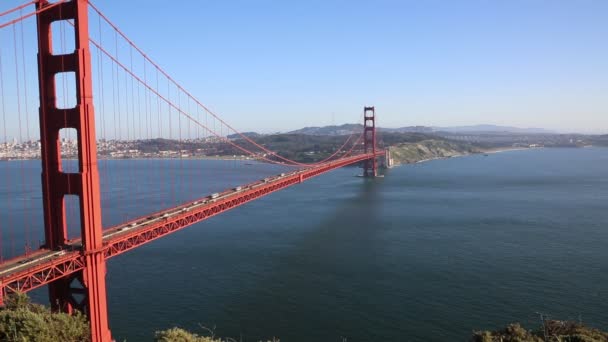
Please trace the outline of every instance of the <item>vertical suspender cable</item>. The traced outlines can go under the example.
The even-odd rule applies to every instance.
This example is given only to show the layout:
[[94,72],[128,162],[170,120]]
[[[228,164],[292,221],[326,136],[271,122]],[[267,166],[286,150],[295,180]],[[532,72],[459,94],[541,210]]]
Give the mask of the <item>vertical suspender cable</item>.
[[[2,50],[0,47],[0,96],[2,99],[1,105],[2,107],[2,114],[3,142],[8,149],[8,141],[6,125],[6,109],[4,87],[4,76],[2,58]],[[3,245],[3,225],[2,227],[3,220],[0,220],[0,262],[4,261],[4,251],[2,247]],[[12,231],[13,224],[11,215],[9,213],[7,221],[7,227],[9,228],[9,232]],[[10,175],[7,175],[9,178],[11,173],[9,168],[8,173]],[[12,235],[10,232],[8,236]],[[11,184],[14,182],[10,182]]]
[[[12,26],[13,31],[14,53],[15,70],[16,88],[16,95],[18,118],[18,129],[19,143],[23,144],[24,142],[22,134],[22,119],[21,102],[20,87],[21,89],[20,80],[19,67],[17,50],[18,46],[17,40],[16,25]],[[24,229],[24,237],[23,235],[25,252],[27,255],[28,253],[27,239],[29,234],[29,220],[27,210],[26,201],[24,197],[23,202],[24,221],[23,225]],[[25,193],[25,187],[24,162],[21,157],[19,161],[20,175],[21,187],[22,187],[21,191]]]

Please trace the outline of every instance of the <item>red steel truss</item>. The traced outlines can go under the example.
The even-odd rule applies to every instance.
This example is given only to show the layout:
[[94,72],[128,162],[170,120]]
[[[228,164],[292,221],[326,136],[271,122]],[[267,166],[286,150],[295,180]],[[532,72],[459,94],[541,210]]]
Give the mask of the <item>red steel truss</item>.
[[[2,292],[4,295],[17,292],[26,292],[48,284],[54,281],[68,276],[76,272],[83,270],[85,266],[85,262],[84,258],[80,252],[74,251],[74,252],[63,254],[59,256],[51,256],[46,262],[42,262],[31,267],[15,273],[2,279]],[[52,251],[48,251],[44,254],[52,255]]]
[[[120,236],[111,238],[108,242],[104,252],[106,259],[130,250],[143,244],[211,217],[274,192],[302,182],[308,179],[341,167],[369,159],[371,155],[360,155],[329,163],[310,169],[282,177],[252,188],[243,185],[244,191],[227,196],[211,204],[206,205],[199,208],[186,211],[187,206],[182,206],[163,212],[173,212],[181,210],[184,212],[168,218],[143,229],[135,230]],[[384,152],[380,152],[375,155],[380,155]]]
[[[40,103],[40,134],[42,162],[42,191],[44,218],[45,245],[37,251],[0,264],[0,305],[7,294],[25,292],[47,285],[52,309],[70,313],[76,310],[86,313],[90,320],[91,342],[112,342],[108,321],[105,277],[107,260],[149,242],[282,189],[286,188],[335,169],[358,163],[363,163],[365,177],[376,177],[376,158],[385,154],[376,149],[375,107],[364,107],[363,154],[346,157],[329,162],[320,162],[305,169],[275,176],[235,188],[121,224],[104,231],[102,227],[94,109],[88,19],[88,0],[54,1],[36,0],[36,13],[38,41],[38,72]],[[60,131],[67,128],[77,130],[78,172],[68,173],[62,170]],[[74,26],[74,52],[54,55],[51,24],[60,21],[67,21]],[[74,73],[76,80],[75,84],[76,104],[74,108],[58,108],[55,76],[63,73]],[[64,199],[66,195],[73,195],[79,198],[80,238],[68,241]]]
[[[127,228],[141,219],[133,221],[111,228],[104,232],[104,241],[103,246],[99,251],[103,256],[105,260],[128,251],[149,242],[207,219],[274,192],[300,183],[306,180],[338,168],[368,160],[383,155],[384,151],[378,151],[374,154],[362,154],[322,164],[316,167],[281,176],[254,184],[242,186],[242,191],[230,193],[212,202],[197,206],[193,203],[204,201],[207,197],[187,204],[172,208],[150,215],[148,219],[151,223],[129,230]],[[6,262],[0,268],[0,289],[3,296],[17,291],[26,292],[61,279],[67,278],[85,268],[85,255],[80,251],[83,242],[79,239],[70,242],[66,245],[66,249],[58,251],[42,250],[27,259],[22,259]]]
[[[75,309],[87,314],[90,322],[91,340],[95,342],[111,341],[107,311],[105,278],[106,272],[105,258],[101,252],[103,246],[100,196],[93,102],[93,95],[88,19],[88,0],[50,3],[46,0],[36,1],[36,11],[38,42],[38,73],[40,100],[40,131],[42,155],[42,177],[45,247],[57,253],[66,246],[67,236],[64,196],[75,195],[79,198],[82,254],[40,270],[36,267],[17,283],[10,283],[21,289],[32,288],[48,282],[51,308],[70,313]],[[77,133],[78,157],[78,173],[67,173],[62,170],[60,136],[60,129],[73,128]],[[74,30],[74,52],[56,55],[53,50],[53,39],[52,22],[73,20]],[[76,103],[74,108],[58,108],[55,76],[59,74],[74,72]],[[64,277],[72,273],[74,277]]]

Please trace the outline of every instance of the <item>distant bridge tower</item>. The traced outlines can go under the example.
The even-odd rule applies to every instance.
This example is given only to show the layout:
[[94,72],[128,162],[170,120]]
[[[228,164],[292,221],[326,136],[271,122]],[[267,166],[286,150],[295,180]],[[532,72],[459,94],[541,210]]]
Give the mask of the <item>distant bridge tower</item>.
[[[376,153],[376,139],[375,116],[375,107],[364,107],[364,153]],[[368,159],[364,161],[364,168],[363,177],[375,177],[377,174],[377,162],[375,156],[374,158]]]
[[[78,261],[83,269],[48,285],[52,309],[71,313],[75,309],[84,312],[89,317],[92,342],[110,342],[111,338],[108,322],[106,295],[106,263],[103,252],[100,194],[95,131],[95,120],[92,95],[91,59],[89,45],[88,0],[76,0],[50,3],[46,0],[36,1],[37,12],[38,55],[40,106],[40,126],[42,157],[42,177],[45,247],[51,250],[59,250],[65,247],[68,238],[65,214],[65,195],[78,196],[82,243],[81,256]],[[73,173],[63,172],[61,158],[60,129],[73,128],[77,133],[78,155],[78,171]],[[52,22],[73,20],[75,49],[72,53],[53,54]],[[55,76],[62,73],[75,75],[76,106],[72,108],[58,108]],[[53,7],[44,11],[44,7]]]

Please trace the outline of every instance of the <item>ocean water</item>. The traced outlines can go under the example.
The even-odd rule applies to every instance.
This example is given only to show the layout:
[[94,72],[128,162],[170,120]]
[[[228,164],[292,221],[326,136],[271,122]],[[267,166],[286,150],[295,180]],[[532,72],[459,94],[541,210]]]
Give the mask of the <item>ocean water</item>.
[[[525,150],[432,161],[387,170],[384,178],[369,180],[356,177],[357,168],[344,168],[271,195],[110,260],[108,266],[108,299],[112,332],[117,341],[151,341],[155,330],[178,326],[203,334],[208,327],[218,335],[251,342],[276,337],[286,341],[467,341],[473,330],[502,327],[511,322],[520,322],[531,328],[540,325],[539,312],[557,319],[574,319],[605,330],[608,325],[608,148]],[[185,161],[178,169],[175,161],[126,161],[108,161],[115,178],[104,176],[104,223],[119,223],[124,216],[156,210],[169,202],[232,184],[231,172],[245,182],[281,170],[268,165],[256,164],[245,177],[238,174],[245,166],[226,161]],[[146,173],[145,184],[171,184],[174,196],[163,200],[155,191],[129,180],[140,179],[139,172]],[[183,172],[149,172],[155,162]],[[169,180],[177,175],[185,186]],[[44,290],[34,294],[35,298],[44,299]],[[223,175],[223,180],[211,181],[214,175]],[[1,197],[3,211],[9,200]],[[125,198],[138,196],[135,204]]]

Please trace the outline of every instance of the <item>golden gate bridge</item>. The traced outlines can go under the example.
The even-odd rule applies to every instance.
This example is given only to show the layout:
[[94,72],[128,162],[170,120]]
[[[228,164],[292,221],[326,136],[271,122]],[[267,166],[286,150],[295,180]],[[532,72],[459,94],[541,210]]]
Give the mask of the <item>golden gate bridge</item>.
[[[27,210],[34,207],[30,198],[23,208],[24,219],[19,223],[3,219],[0,231],[0,299],[17,292],[27,292],[46,285],[52,310],[70,313],[77,309],[88,316],[92,342],[111,341],[106,294],[106,260],[177,231],[279,190],[295,185],[335,169],[355,164],[362,164],[364,177],[375,177],[377,173],[377,158],[385,154],[376,144],[375,107],[363,107],[363,131],[351,135],[325,159],[306,164],[284,157],[236,130],[187,91],[135,44],[93,4],[86,0],[36,1],[26,2],[0,12],[0,89],[2,111],[1,139],[6,148],[13,141],[39,141],[42,164],[42,222],[38,223]],[[102,221],[103,190],[100,186],[100,167],[105,167],[98,158],[98,137],[101,141],[163,138],[176,140],[183,144],[196,140],[226,144],[248,158],[292,168],[285,172],[209,194],[192,194],[192,199],[140,217],[127,217],[124,222],[104,228]],[[174,196],[176,184],[158,184],[159,196]],[[25,191],[32,186],[22,179],[2,179]],[[75,150],[73,164],[67,159],[71,141]],[[34,249],[38,225],[43,240]],[[68,222],[78,222],[76,232],[69,231]],[[32,79],[37,83],[37,90],[27,87]],[[180,177],[166,170],[168,179]],[[17,252],[20,242],[24,247],[24,254]],[[36,111],[37,121],[30,117]],[[228,138],[232,134],[240,139]]]

